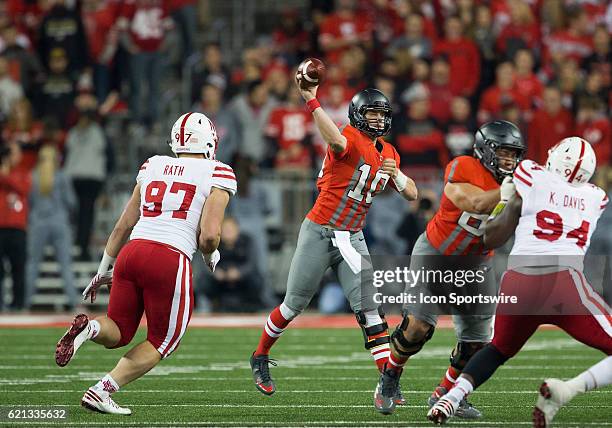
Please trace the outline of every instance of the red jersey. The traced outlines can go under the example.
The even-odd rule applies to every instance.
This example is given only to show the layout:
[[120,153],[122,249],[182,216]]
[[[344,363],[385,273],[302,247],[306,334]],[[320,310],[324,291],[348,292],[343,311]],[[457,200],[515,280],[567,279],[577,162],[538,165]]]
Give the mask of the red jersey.
[[168,17],[167,2],[163,0],[153,0],[149,2],[138,0],[127,0],[123,5],[123,9],[121,15],[129,20],[129,31],[133,42],[141,51],[148,52],[153,52],[158,51],[163,41],[166,31],[170,27],[170,22]]
[[[482,238],[488,214],[479,214],[464,212],[455,206],[447,196],[443,193],[438,211],[428,224],[426,228],[426,235],[432,246],[445,255],[458,255],[487,254],[490,252],[484,249]],[[491,173],[475,158],[471,156],[459,156],[451,161],[446,167],[444,181],[445,183],[468,183],[487,191],[499,188],[499,184]]]
[[[341,133],[347,138],[347,144],[345,150],[340,153],[335,153],[328,148],[326,156],[317,183],[319,194],[314,206],[307,215],[308,219],[320,225],[330,225],[341,230],[358,231],[364,227],[366,215],[374,197],[384,189],[390,177],[380,171],[384,158],[394,159],[399,169],[399,155],[394,147],[379,137],[374,145],[370,138],[348,124]],[[390,184],[395,188],[392,179]]]
[[310,152],[303,142],[306,137],[312,133],[312,125],[313,121],[312,116],[305,108],[278,107],[272,111],[265,132],[267,136],[276,140],[280,150],[285,152],[285,156],[281,158],[277,157],[277,166],[300,166],[309,167],[311,163]]

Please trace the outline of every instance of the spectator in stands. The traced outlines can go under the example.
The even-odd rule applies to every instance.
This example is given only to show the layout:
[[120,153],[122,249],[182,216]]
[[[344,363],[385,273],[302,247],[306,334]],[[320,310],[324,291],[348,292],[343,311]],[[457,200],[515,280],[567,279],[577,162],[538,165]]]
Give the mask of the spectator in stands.
[[405,241],[406,254],[411,254],[415,243],[419,236],[425,229],[427,224],[437,211],[438,204],[435,202],[440,199],[438,194],[430,189],[425,188],[420,190],[419,199],[409,204],[409,211],[405,212],[404,217],[396,230],[397,237],[401,240]]
[[388,56],[394,57],[402,51],[406,51],[412,58],[430,58],[432,53],[432,41],[424,35],[424,18],[420,15],[416,13],[411,13],[405,20],[404,34],[394,38],[386,50]]
[[219,248],[221,259],[217,265],[210,281],[204,281],[204,293],[211,299],[213,311],[232,312],[252,312],[262,309],[262,304],[260,298],[260,278],[253,255],[255,250],[252,238],[243,233],[235,219],[227,216],[222,224],[221,233],[221,241]]
[[559,69],[556,80],[552,83],[560,89],[562,96],[562,105],[571,111],[574,106],[574,99],[582,87],[582,82],[581,71],[578,66],[578,63],[574,60],[567,58],[559,65]]
[[371,27],[373,47],[372,56],[373,60],[380,61],[382,53],[392,40],[403,32],[405,26],[404,21],[398,14],[393,3],[387,0],[374,0],[360,3],[361,8],[360,13],[365,15]]
[[444,128],[445,138],[445,144],[450,152],[451,157],[465,155],[469,155],[473,154],[474,134],[477,127],[474,119],[471,114],[470,101],[463,97],[454,97],[450,104],[450,119]]
[[285,65],[276,63],[264,71],[262,75],[266,86],[269,88],[269,97],[276,103],[284,101],[287,97],[289,86],[290,86],[289,71]]
[[453,96],[450,85],[450,70],[448,61],[444,55],[439,55],[433,61],[431,67],[431,76],[427,86],[430,98],[430,114],[440,125],[444,125],[450,118],[450,107]]
[[571,136],[574,131],[574,122],[571,113],[567,110],[563,108],[562,103],[561,93],[559,89],[553,86],[545,87],[543,94],[543,106],[535,111],[531,122],[528,129],[528,148],[527,157],[541,164],[545,162],[548,150],[555,144],[562,139]]
[[303,23],[300,19],[297,9],[291,8],[285,8],[281,13],[279,25],[272,33],[272,37],[275,54],[280,56],[290,67],[296,66],[307,53],[311,51],[310,34],[304,30]]
[[401,166],[424,166],[430,168],[442,168],[448,161],[448,151],[444,143],[444,137],[437,124],[430,114],[430,101],[428,91],[424,85],[419,88],[415,88],[408,98],[407,115],[406,120],[396,125],[397,129],[396,147],[401,157]]
[[20,148],[19,161],[19,167],[28,172],[35,166],[38,156],[37,154],[41,140],[43,131],[43,124],[34,119],[31,103],[25,98],[21,98],[13,104],[13,107],[9,115],[8,121],[2,133],[4,141],[17,144]]
[[192,110],[201,112],[211,119],[215,126],[219,140],[219,147],[216,153],[216,158],[222,162],[229,163],[237,151],[240,143],[240,139],[241,131],[237,120],[232,110],[224,106],[223,101],[223,92],[222,88],[213,83],[207,83],[201,89],[201,98],[193,105]]
[[480,81],[478,85],[479,92],[493,83],[495,76],[494,72],[496,60],[495,44],[496,40],[493,28],[493,22],[490,8],[484,4],[476,6],[474,25],[471,31],[471,36],[478,47],[481,60],[481,72]]
[[111,73],[115,55],[117,51],[119,39],[119,30],[116,23],[120,12],[120,3],[112,0],[84,0],[82,6],[81,15],[87,37],[88,46],[93,70],[93,85],[97,99],[100,104],[104,102],[111,91]]
[[[129,63],[130,85],[130,92],[129,107],[132,120],[139,125],[148,124],[154,133],[159,133],[161,126],[158,122],[160,99],[160,85],[162,76],[163,52],[166,32],[171,28],[172,23],[169,17],[166,3],[162,0],[128,0],[123,3],[122,13],[118,23],[119,28],[123,31],[121,41],[130,55]],[[143,84],[147,85],[148,97],[145,103],[146,108],[143,112],[141,106],[141,95]]]
[[598,167],[610,165],[611,161],[610,157],[612,150],[612,136],[610,120],[606,113],[605,106],[598,97],[582,97],[578,103],[578,109],[576,119],[576,129],[575,134],[590,142],[596,154]]
[[343,76],[349,89],[354,93],[366,88],[367,86],[366,74],[367,58],[366,52],[358,45],[344,51],[341,55],[339,65]]
[[87,39],[81,18],[75,10],[67,7],[66,0],[50,0],[51,7],[44,16],[40,26],[37,44],[39,55],[45,65],[51,70],[50,66],[52,53],[58,49],[62,50],[66,53],[67,64],[66,69],[69,74],[77,74],[85,68],[89,62],[89,55],[87,43]]
[[29,99],[34,100],[35,92],[36,87],[44,80],[44,74],[43,67],[38,57],[30,50],[19,41],[19,34],[16,26],[8,24],[3,30],[0,26],[0,35],[4,43],[4,47],[0,47],[0,54],[8,60],[10,67],[8,68],[17,72],[11,77],[20,82],[26,95]]
[[54,48],[49,55],[49,66],[50,72],[42,85],[40,90],[41,94],[40,116],[47,116],[54,117],[62,127],[68,126],[68,117],[76,95],[76,80],[73,74],[69,73],[68,66],[69,61],[65,51],[61,48]]
[[531,109],[538,105],[541,105],[541,98],[544,85],[542,83],[533,72],[534,64],[533,52],[528,49],[519,49],[514,56],[514,65],[515,67],[514,82],[515,91],[523,98],[529,101],[530,107]]
[[[612,49],[610,41],[610,34],[604,25],[598,25],[593,35],[593,42],[594,48],[592,54],[584,60],[585,69],[590,73],[595,70],[599,71],[603,80],[602,85],[606,88],[610,89],[612,86]],[[610,17],[612,26],[612,14],[611,12]],[[610,10],[612,13],[612,4]]]
[[434,46],[434,56],[442,54],[446,55],[449,59],[451,78],[450,85],[454,95],[459,95],[469,97],[473,95],[478,85],[480,74],[480,56],[476,44],[471,40],[464,36],[463,31],[464,31],[462,21],[456,16],[451,16],[446,19],[444,26],[445,32],[445,37],[437,42]]
[[28,208],[28,196],[31,180],[29,171],[19,167],[21,160],[21,149],[16,142],[0,142],[0,182],[0,309],[4,308],[3,293],[4,273],[4,261],[7,260],[10,266],[12,283],[12,291],[13,299],[10,306],[10,310],[20,310],[24,308],[25,296],[24,278],[26,258],[26,235]]
[[40,262],[43,260],[45,248],[49,243],[53,246],[56,258],[60,266],[60,272],[69,310],[73,310],[77,302],[77,298],[72,267],[72,234],[70,228],[70,214],[76,207],[76,199],[70,181],[59,167],[59,156],[56,148],[51,145],[45,145],[39,152],[39,158],[37,166],[32,175],[32,186],[29,196],[28,245],[26,271],[26,292],[25,307],[29,309],[36,291],[36,283],[38,278]]
[[5,122],[15,102],[24,96],[23,90],[20,84],[12,78],[12,77],[9,73],[9,65],[6,57],[0,55],[0,123]]
[[286,101],[272,110],[265,132],[268,142],[267,152],[273,157],[273,163],[275,168],[279,169],[309,172],[312,167],[312,154],[311,149],[312,145],[313,123],[312,114],[306,109],[296,86],[292,86],[288,91]]
[[106,175],[106,141],[104,133],[96,118],[97,100],[92,94],[82,94],[75,100],[75,105],[79,113],[78,123],[68,132],[66,144],[67,154],[65,164],[65,172],[71,179],[79,202],[76,241],[80,251],[79,259],[86,261],[91,260],[89,244],[95,217],[95,203],[102,188]]
[[238,153],[231,164],[236,176],[238,188],[237,194],[230,199],[228,211],[238,222],[241,228],[250,232],[255,248],[255,257],[257,266],[265,281],[268,273],[268,239],[266,223],[266,217],[271,211],[270,204],[265,189],[262,184],[254,179],[257,174],[257,165],[253,160]]
[[192,102],[194,102],[201,96],[201,88],[206,84],[211,84],[221,89],[224,94],[225,98],[231,96],[230,91],[230,73],[228,67],[224,64],[222,52],[219,44],[213,43],[208,43],[204,48],[201,60],[195,64],[192,73]]
[[509,60],[513,58],[519,49],[524,49],[535,50],[539,49],[540,37],[540,29],[531,9],[528,3],[521,1],[510,1],[508,3],[510,18],[510,22],[504,26],[496,41],[496,48],[499,55]]
[[343,52],[354,46],[362,44],[369,48],[371,44],[371,29],[366,15],[356,13],[356,0],[336,0],[336,12],[329,15],[324,19],[320,26],[319,45],[322,51],[325,52],[325,58],[328,63],[333,63],[338,62]]
[[377,196],[377,203],[372,205],[369,211],[368,218],[367,229],[368,235],[371,239],[368,246],[372,254],[381,255],[405,255],[405,242],[397,239],[397,231],[407,211],[408,204],[400,195],[389,186],[387,186],[384,191]]
[[241,131],[240,146],[239,151],[245,155],[250,157],[258,163],[264,161],[266,153],[266,146],[263,131],[269,119],[270,113],[275,106],[275,103],[269,99],[268,90],[267,86],[260,80],[256,80],[248,83],[246,92],[237,97],[231,107],[238,120]]
[[530,108],[530,102],[528,98],[524,97],[515,89],[514,80],[514,65],[510,62],[503,62],[497,66],[496,73],[496,84],[484,91],[481,98],[478,113],[478,122],[481,124],[495,119],[500,114],[502,103],[513,102],[523,111],[528,111]]
[[[321,89],[328,88],[326,97],[321,97],[321,104],[330,118],[338,127],[342,127],[348,123],[348,112],[349,102],[347,99],[349,92],[344,85],[337,83],[328,84],[321,87]],[[319,132],[313,132],[315,150],[319,158],[317,163],[320,164],[322,162],[327,150],[327,145],[322,138]]]
[[599,70],[593,70],[585,77],[583,86],[580,90],[576,95],[576,98],[587,97],[593,97],[598,98],[605,106],[610,96],[610,88],[605,86],[604,85],[604,78]]
[[174,21],[181,40],[181,54],[183,64],[194,52],[195,41],[197,32],[197,21],[198,17],[197,4],[197,0],[169,0],[169,11]]

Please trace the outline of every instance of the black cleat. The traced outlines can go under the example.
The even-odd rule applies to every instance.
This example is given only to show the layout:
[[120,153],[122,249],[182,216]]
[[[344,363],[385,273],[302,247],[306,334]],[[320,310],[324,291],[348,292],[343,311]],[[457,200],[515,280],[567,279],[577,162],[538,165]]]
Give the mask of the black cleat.
[[398,397],[401,393],[399,386],[400,372],[385,368],[381,374],[380,379],[375,391],[374,398],[374,405],[377,411],[385,415],[392,414],[397,404]]
[[275,385],[270,375],[268,364],[277,365],[275,361],[270,359],[268,355],[255,355],[254,352],[250,358],[250,364],[252,371],[253,378],[256,388],[262,393],[269,396],[275,392]]

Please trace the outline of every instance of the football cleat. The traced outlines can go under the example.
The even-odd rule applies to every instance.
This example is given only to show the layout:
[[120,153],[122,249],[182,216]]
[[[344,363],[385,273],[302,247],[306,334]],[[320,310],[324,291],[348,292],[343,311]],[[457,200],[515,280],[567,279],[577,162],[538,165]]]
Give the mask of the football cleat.
[[70,327],[56,345],[55,360],[58,366],[62,367],[66,366],[79,348],[89,337],[89,320],[86,314],[79,314],[74,318]]
[[87,409],[96,412],[110,414],[129,415],[133,414],[129,408],[121,407],[115,403],[110,394],[106,391],[93,388],[89,388],[85,393],[81,401],[81,405]]
[[445,423],[449,419],[454,416],[459,406],[454,401],[447,397],[443,397],[438,399],[432,408],[431,407],[427,414],[427,418],[435,424],[441,425]]
[[275,361],[270,359],[268,355],[256,355],[253,353],[250,359],[250,364],[252,371],[253,378],[256,388],[262,393],[266,395],[272,395],[275,391],[275,385],[270,375],[268,364],[277,365]]
[[[456,410],[454,416],[463,419],[478,419],[482,417],[482,413],[477,409],[470,403],[464,398],[459,404],[459,406]],[[436,404],[438,400],[448,392],[443,386],[438,386],[431,395],[428,400],[427,405],[431,408]]]
[[374,405],[377,411],[385,415],[392,414],[397,404],[397,401],[403,399],[403,396],[399,387],[399,381],[401,373],[390,369],[385,369],[381,374],[379,382],[377,385],[374,395]]
[[565,382],[558,379],[546,379],[540,387],[537,402],[532,414],[533,428],[544,428],[549,427],[552,421],[560,408],[571,400],[575,394],[568,386]]
[[401,406],[406,405],[407,401],[404,396],[401,388],[401,384],[398,383],[398,386],[397,393],[394,399],[396,405],[397,405]]

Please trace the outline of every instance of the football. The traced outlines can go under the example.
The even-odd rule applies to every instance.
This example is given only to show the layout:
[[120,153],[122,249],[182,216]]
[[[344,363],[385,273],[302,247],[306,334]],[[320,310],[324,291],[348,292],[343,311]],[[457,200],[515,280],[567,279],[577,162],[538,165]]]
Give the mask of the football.
[[323,62],[316,58],[306,58],[298,67],[296,74],[296,78],[299,84],[302,89],[307,89],[311,87],[320,85],[325,75],[325,66]]

